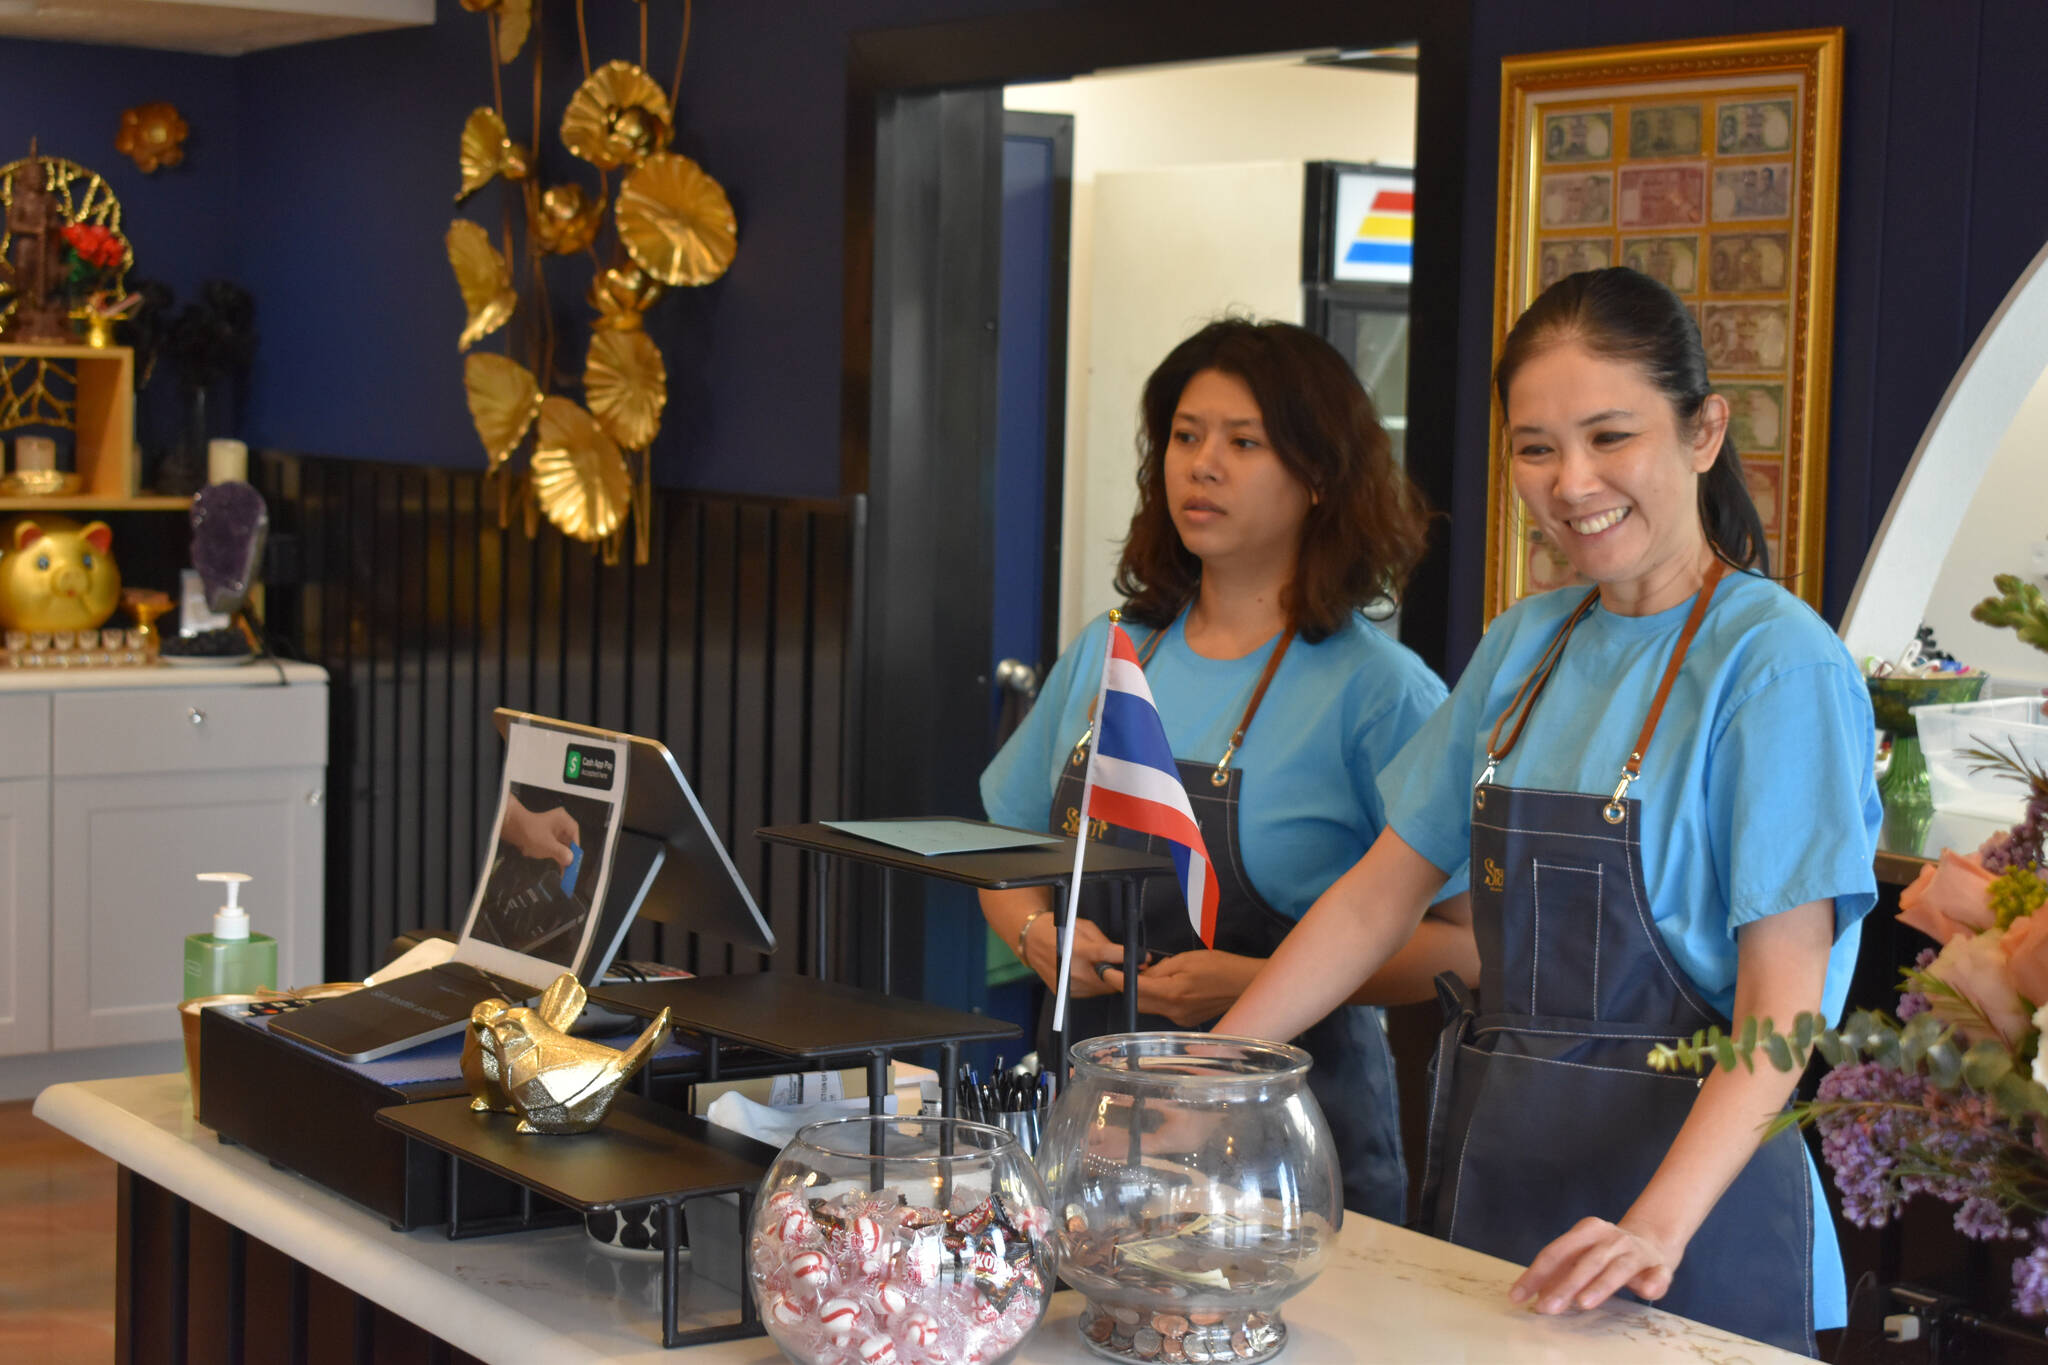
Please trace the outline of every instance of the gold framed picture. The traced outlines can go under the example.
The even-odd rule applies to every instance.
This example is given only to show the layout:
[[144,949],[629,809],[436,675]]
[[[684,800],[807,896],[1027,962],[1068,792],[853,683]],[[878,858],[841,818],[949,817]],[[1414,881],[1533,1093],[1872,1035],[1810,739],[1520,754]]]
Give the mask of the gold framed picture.
[[[1731,402],[1733,438],[1764,522],[1772,572],[1808,603],[1820,605],[1825,503],[1843,47],[1842,29],[1823,30],[1511,57],[1504,60],[1493,356],[1515,320],[1548,284],[1579,270],[1619,264],[1652,275],[1680,295],[1702,330],[1712,383]],[[1573,582],[1572,567],[1526,516],[1511,486],[1497,396],[1490,426],[1486,618],[1528,595]]]

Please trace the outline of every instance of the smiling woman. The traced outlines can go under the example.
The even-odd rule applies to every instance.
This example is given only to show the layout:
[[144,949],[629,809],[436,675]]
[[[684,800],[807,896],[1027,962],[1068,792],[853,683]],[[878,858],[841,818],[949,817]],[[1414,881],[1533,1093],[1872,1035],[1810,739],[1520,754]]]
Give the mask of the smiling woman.
[[[1764,574],[1762,536],[1691,315],[1664,285],[1626,268],[1569,275],[1542,294],[1510,332],[1497,372],[1516,490],[1574,570],[1596,586],[1527,596],[1496,619],[1451,696],[1385,774],[1386,833],[1307,915],[1218,1029],[1258,1037],[1282,1037],[1348,994],[1403,943],[1445,872],[1479,867],[1470,902],[1486,1016],[1466,997],[1445,1027],[1423,1199],[1430,1228],[1456,1243],[1528,1265],[1509,1296],[1548,1314],[1592,1307],[1624,1289],[1685,1315],[1810,1355],[1813,1329],[1842,1325],[1847,1303],[1834,1234],[1810,1159],[1792,1131],[1760,1143],[1761,1120],[1784,1106],[1795,1078],[1722,1069],[1700,1085],[1666,1086],[1646,1066],[1642,1044],[1693,1018],[1725,1029],[1733,1016],[1840,1012],[1875,889],[1872,868],[1878,821],[1869,697],[1845,648],[1813,611]],[[1760,1297],[1744,1290],[1758,1283],[1811,1285],[1809,1294]]]
[[[1220,891],[1213,949],[1195,938],[1175,880],[1156,879],[1142,897],[1143,945],[1166,955],[1142,969],[1136,988],[1141,1028],[1202,1027],[1226,1010],[1307,907],[1378,836],[1384,817],[1376,777],[1444,696],[1442,685],[1414,655],[1363,619],[1360,608],[1400,589],[1423,548],[1422,501],[1391,459],[1389,439],[1352,369],[1326,341],[1294,325],[1231,320],[1216,322],[1174,348],[1143,387],[1139,491],[1116,582]],[[1398,1222],[1406,1189],[1391,1055],[1376,1010],[1346,1006],[1307,1027],[1301,1039],[1316,1061],[1309,1079],[1338,1141],[1348,1207]],[[1062,653],[1025,722],[982,775],[983,804],[997,822],[1074,834],[1108,623],[1099,617]],[[1122,1028],[1123,927],[1084,890],[1073,952],[1071,1031],[1077,1041]],[[1443,909],[1416,934],[1414,950],[1360,996],[1361,1006],[1426,998],[1437,970],[1469,971],[1475,959],[1455,884]],[[1056,934],[1045,891],[982,893],[989,924],[1049,986],[1056,978]],[[1090,837],[1127,838],[1097,825]]]

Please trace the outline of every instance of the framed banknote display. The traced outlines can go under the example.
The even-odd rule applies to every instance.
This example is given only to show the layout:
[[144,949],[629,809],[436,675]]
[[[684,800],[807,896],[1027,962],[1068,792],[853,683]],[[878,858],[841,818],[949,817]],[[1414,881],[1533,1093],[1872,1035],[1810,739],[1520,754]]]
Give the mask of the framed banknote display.
[[[1515,318],[1553,281],[1580,270],[1622,265],[1656,277],[1680,296],[1700,327],[1714,387],[1731,405],[1731,433],[1764,525],[1773,574],[1809,603],[1820,604],[1837,200],[1843,35],[1835,29],[1511,57],[1503,62],[1494,356]],[[1572,567],[1527,516],[1512,489],[1497,396],[1491,430],[1487,619],[1524,596],[1571,583]]]

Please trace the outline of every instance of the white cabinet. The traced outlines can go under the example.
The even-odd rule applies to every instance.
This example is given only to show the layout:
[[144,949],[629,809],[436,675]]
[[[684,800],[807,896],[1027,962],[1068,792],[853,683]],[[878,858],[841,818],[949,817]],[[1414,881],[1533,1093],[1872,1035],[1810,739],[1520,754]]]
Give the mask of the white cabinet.
[[49,1001],[49,784],[45,778],[0,780],[0,1055],[42,1051],[48,1047],[50,1034]]
[[19,673],[0,679],[0,861],[0,1055],[175,1040],[184,937],[209,930],[220,889],[193,880],[198,871],[243,870],[254,879],[244,895],[256,931],[278,938],[280,982],[303,985],[321,980],[326,748],[326,676],[317,669],[291,664],[281,686],[276,670],[247,668],[130,675],[118,672],[49,680],[39,692]]

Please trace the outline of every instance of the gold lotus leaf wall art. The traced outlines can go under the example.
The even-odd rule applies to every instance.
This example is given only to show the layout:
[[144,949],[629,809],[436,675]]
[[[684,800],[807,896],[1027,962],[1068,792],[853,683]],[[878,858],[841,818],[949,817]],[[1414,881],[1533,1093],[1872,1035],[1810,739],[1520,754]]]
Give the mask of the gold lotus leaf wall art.
[[633,496],[633,478],[618,447],[583,407],[559,396],[544,399],[540,409],[538,443],[532,462],[531,481],[542,513],[565,534],[584,541],[599,541],[615,533],[622,525]]
[[494,109],[481,107],[472,112],[463,128],[460,141],[461,187],[455,197],[458,204],[501,174],[509,180],[523,180],[528,172],[529,157],[526,149],[511,141],[504,121]]
[[471,353],[465,359],[465,383],[470,411],[486,452],[489,470],[496,471],[522,442],[538,416],[543,402],[538,383],[531,371],[511,358],[491,353]]
[[619,235],[632,259],[654,278],[669,285],[703,285],[722,276],[736,253],[736,221],[724,189],[692,160],[679,154],[663,152],[650,156],[624,179],[616,212]]
[[469,11],[487,14],[492,22],[493,39],[492,48],[499,64],[509,64],[517,57],[532,26],[533,0],[461,0],[463,7]]
[[519,298],[511,285],[511,272],[506,260],[491,243],[487,232],[474,222],[459,219],[450,225],[446,238],[447,251],[468,316],[458,340],[458,348],[463,351],[501,327],[511,318]]
[[[622,554],[626,521],[633,521],[635,560],[645,564],[650,551],[651,455],[670,389],[666,363],[642,318],[676,286],[705,286],[725,274],[737,252],[737,221],[727,192],[697,162],[670,149],[676,133],[677,94],[689,41],[693,3],[684,0],[673,77],[665,90],[648,69],[649,6],[642,0],[576,0],[576,49],[582,78],[558,116],[559,143],[571,160],[543,140],[548,43],[536,36],[539,0],[461,0],[488,20],[493,102],[470,113],[461,131],[457,201],[496,225],[458,217],[447,232],[447,249],[466,312],[459,350],[500,334],[506,353],[474,352],[465,356],[464,384],[469,410],[500,495],[501,525],[518,501],[529,533],[543,515],[566,536],[601,545],[607,563]],[[592,61],[585,3],[614,4],[637,19],[638,60]],[[588,338],[581,373],[557,368],[557,340],[585,344],[551,300],[571,297],[559,272],[584,272]],[[500,69],[522,56],[531,61],[530,134],[524,144],[513,139]]]
[[593,332],[587,356],[584,385],[590,412],[605,431],[622,446],[635,449],[646,448],[658,430],[667,395],[666,374],[658,348],[643,330],[599,329]]

